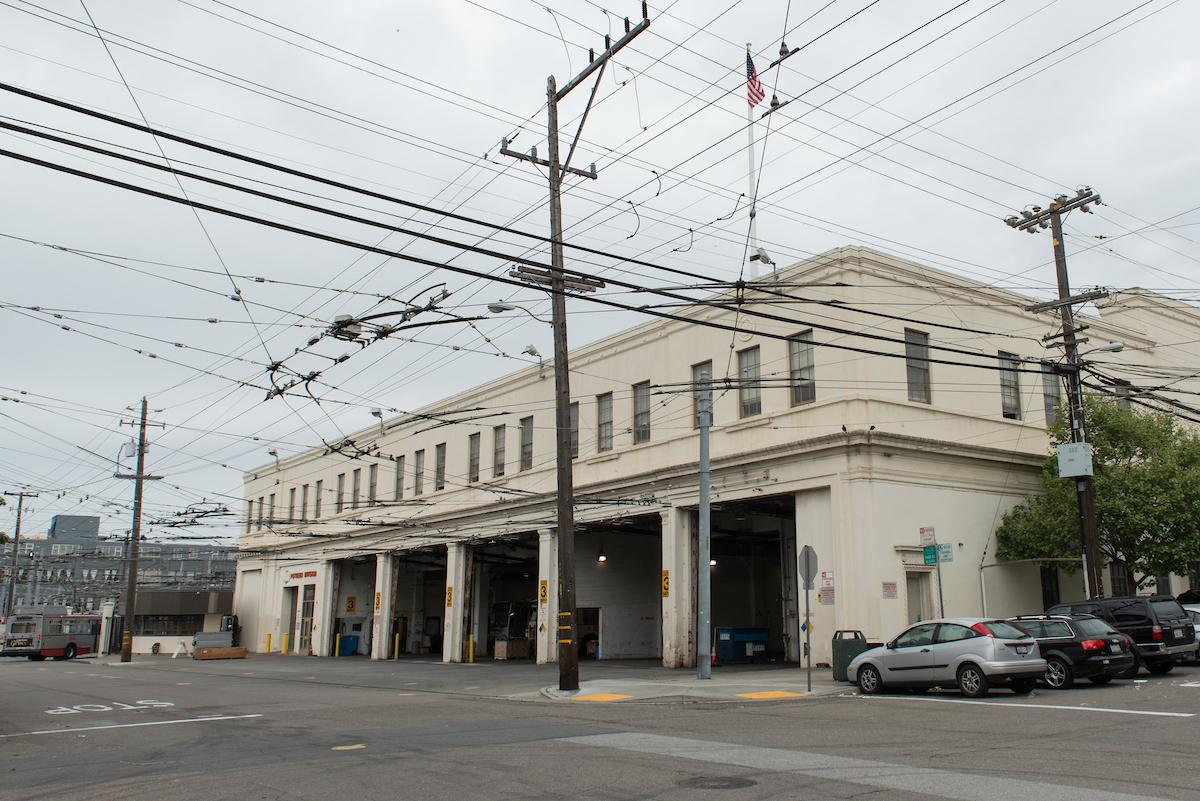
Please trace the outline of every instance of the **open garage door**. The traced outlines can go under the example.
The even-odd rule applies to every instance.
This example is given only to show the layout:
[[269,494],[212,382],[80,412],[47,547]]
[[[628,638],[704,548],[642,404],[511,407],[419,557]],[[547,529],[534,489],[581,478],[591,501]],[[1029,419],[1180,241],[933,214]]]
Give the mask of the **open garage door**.
[[712,507],[710,572],[712,597],[713,647],[719,663],[746,662],[797,661],[799,641],[797,599],[794,503],[790,495],[716,504]]

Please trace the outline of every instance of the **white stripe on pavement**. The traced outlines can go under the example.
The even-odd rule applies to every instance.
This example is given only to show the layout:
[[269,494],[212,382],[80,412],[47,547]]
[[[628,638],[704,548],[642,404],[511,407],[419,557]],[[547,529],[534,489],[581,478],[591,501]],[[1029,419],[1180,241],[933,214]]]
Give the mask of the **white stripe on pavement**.
[[1170,712],[1097,707],[991,701],[945,698],[890,696],[869,695],[860,697],[867,700],[876,701],[882,700],[964,704],[990,706],[1096,712],[1133,715],[1189,718],[1196,717],[1195,713]]
[[247,715],[217,716],[159,721],[150,721],[134,723],[105,725],[86,727],[56,729],[4,734],[0,734],[0,738],[81,732],[112,729],[207,722],[245,719],[262,717],[262,714],[245,714]]
[[974,773],[966,773],[815,753],[673,737],[632,732],[560,738],[560,742],[745,767],[761,771],[790,772],[815,778],[964,801],[1011,801],[1015,798],[1052,798],[1056,801],[1166,801],[1155,797]]

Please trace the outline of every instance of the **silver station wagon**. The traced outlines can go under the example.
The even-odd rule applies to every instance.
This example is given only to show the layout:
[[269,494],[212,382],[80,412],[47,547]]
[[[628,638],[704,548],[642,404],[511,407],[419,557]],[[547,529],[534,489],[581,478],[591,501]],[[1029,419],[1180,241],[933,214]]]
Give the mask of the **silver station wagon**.
[[855,657],[848,666],[848,680],[857,684],[862,694],[875,694],[891,689],[925,690],[932,687],[957,688],[966,696],[984,697],[992,686],[1003,685],[1018,694],[1028,694],[1046,671],[1046,663],[1040,653],[1038,643],[1028,633],[1009,622],[985,618],[945,618],[920,622],[910,627],[884,646],[868,650]]

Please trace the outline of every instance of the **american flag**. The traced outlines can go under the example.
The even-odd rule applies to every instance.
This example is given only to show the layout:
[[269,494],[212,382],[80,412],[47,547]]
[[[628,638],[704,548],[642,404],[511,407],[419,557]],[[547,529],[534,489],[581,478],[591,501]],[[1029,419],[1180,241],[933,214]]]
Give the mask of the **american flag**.
[[748,104],[752,109],[764,100],[765,96],[765,91],[761,83],[758,78],[757,73],[749,52],[746,55],[747,90]]

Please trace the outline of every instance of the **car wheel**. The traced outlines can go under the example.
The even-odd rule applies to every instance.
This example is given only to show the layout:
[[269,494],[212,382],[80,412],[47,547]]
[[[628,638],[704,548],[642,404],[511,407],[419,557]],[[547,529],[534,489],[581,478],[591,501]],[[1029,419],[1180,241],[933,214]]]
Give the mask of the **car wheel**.
[[65,660],[69,660],[74,659],[77,653],[77,649],[75,643],[69,643],[65,648],[63,657]]
[[1013,679],[1010,683],[1010,688],[1016,695],[1029,695],[1034,689],[1036,685],[1036,679]]
[[1172,662],[1157,662],[1153,663],[1147,664],[1147,670],[1154,675],[1164,675],[1172,671],[1176,664]]
[[1114,676],[1107,674],[1100,675],[1089,677],[1090,682],[1096,685],[1104,685],[1109,684],[1112,680]]
[[987,696],[989,688],[989,683],[981,668],[973,664],[967,664],[959,669],[957,676],[958,686],[963,695],[975,698]]
[[1047,665],[1044,679],[1046,684],[1053,689],[1065,689],[1070,687],[1074,680],[1072,668],[1066,661],[1058,657],[1050,657],[1047,661]]
[[858,672],[857,681],[860,692],[866,695],[878,694],[882,691],[883,683],[880,675],[878,671],[874,666],[868,664],[862,666]]
[[1140,658],[1135,654],[1132,662],[1129,668],[1117,675],[1118,678],[1127,679],[1132,679],[1137,676],[1141,662]]

